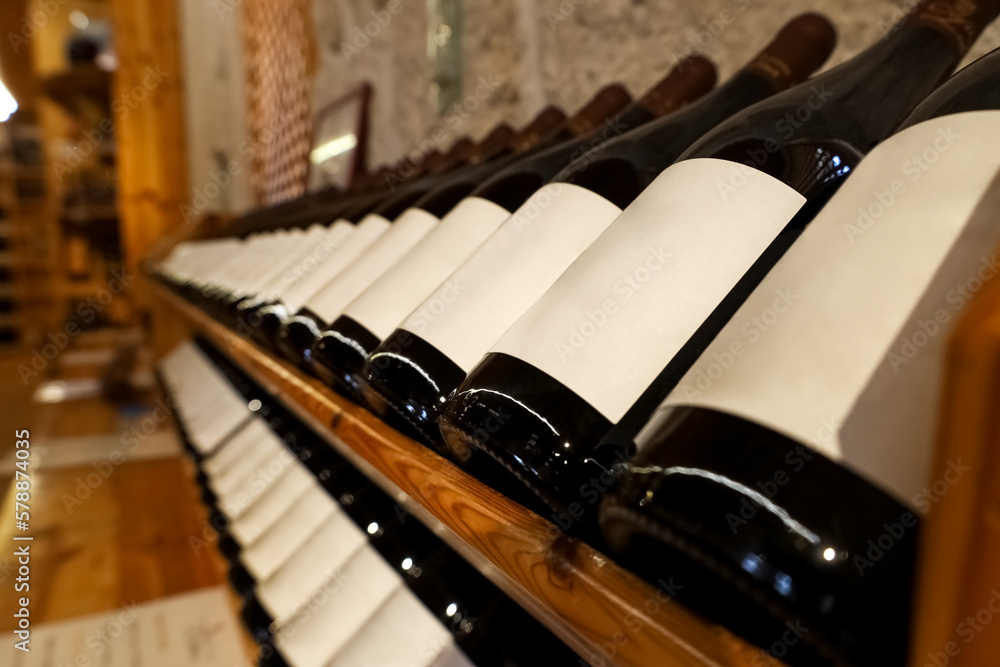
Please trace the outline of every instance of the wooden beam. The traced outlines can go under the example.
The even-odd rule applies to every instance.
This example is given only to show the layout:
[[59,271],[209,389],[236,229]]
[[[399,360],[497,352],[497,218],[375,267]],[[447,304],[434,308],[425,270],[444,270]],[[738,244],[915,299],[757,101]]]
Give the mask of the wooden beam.
[[[113,88],[112,110],[116,126],[119,176],[120,228],[126,272],[140,275],[140,262],[162,237],[178,229],[184,221],[182,206],[188,203],[188,180],[184,107],[184,87],[177,2],[152,0],[112,0],[112,12],[119,65]],[[136,284],[130,294],[138,310],[150,313],[154,330],[163,322],[163,314],[153,309],[145,281]]]
[[923,520],[921,554],[917,586],[917,607],[910,666],[945,665],[952,667],[979,667],[998,664],[1000,657],[1000,281],[992,280],[974,300],[953,335],[947,364],[939,439],[932,476],[940,488],[931,487],[937,499]]
[[605,664],[627,666],[695,667],[780,666],[780,662],[719,626],[704,620],[588,545],[567,540],[552,523],[483,484],[427,448],[393,430],[364,409],[344,399],[284,361],[256,347],[158,283],[153,290],[175,313],[208,339],[354,464],[578,653],[589,660],[607,657]]

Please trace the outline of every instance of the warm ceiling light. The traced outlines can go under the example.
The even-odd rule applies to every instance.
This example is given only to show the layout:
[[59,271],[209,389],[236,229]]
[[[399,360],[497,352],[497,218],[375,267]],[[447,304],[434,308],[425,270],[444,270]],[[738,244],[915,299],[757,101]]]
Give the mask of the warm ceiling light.
[[89,26],[90,22],[89,17],[83,12],[79,10],[70,11],[69,20],[72,25],[78,29],[83,30]]
[[311,152],[310,157],[311,161],[315,164],[320,164],[332,158],[356,147],[358,142],[357,137],[353,134],[347,134],[332,140],[318,147]]
[[0,81],[0,122],[6,122],[12,114],[18,110],[18,104],[14,98],[4,85],[2,81]]

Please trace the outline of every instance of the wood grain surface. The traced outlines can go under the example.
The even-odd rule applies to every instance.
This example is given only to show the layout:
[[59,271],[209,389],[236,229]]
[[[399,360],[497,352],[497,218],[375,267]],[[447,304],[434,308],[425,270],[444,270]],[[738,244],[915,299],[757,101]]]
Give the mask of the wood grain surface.
[[318,382],[239,336],[163,286],[157,285],[155,293],[250,375],[319,432],[331,444],[576,651],[583,658],[596,665],[662,666],[667,667],[778,665],[782,664],[719,626],[705,621],[588,545],[567,539],[553,524],[483,484],[427,448],[393,430],[364,409],[333,393]]

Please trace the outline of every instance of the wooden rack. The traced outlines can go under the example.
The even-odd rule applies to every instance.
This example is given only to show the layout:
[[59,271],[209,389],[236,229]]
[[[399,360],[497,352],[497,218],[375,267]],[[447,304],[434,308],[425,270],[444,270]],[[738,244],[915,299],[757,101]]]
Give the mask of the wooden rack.
[[[719,626],[706,621],[677,603],[659,604],[658,591],[588,545],[560,538],[554,525],[483,484],[427,448],[407,438],[305,374],[252,344],[163,286],[153,288],[165,309],[179,313],[190,329],[207,337],[254,379],[308,423],[332,445],[577,652],[595,664],[677,667],[779,665],[783,664]],[[945,656],[949,667],[979,667],[995,664],[1000,652],[1000,613],[969,640],[956,632],[965,619],[1000,602],[1000,281],[990,285],[974,300],[951,340],[938,448],[931,478],[942,479],[950,461],[960,460],[971,467],[968,483],[957,485],[924,518],[910,667],[923,667]],[[183,326],[173,333],[184,335]]]
[[178,312],[194,331],[205,336],[254,379],[324,437],[334,447],[580,655],[594,664],[667,667],[783,665],[725,629],[697,616],[589,546],[560,536],[554,525],[473,478],[426,447],[402,435],[373,416],[222,325],[163,286],[152,288],[165,307]]

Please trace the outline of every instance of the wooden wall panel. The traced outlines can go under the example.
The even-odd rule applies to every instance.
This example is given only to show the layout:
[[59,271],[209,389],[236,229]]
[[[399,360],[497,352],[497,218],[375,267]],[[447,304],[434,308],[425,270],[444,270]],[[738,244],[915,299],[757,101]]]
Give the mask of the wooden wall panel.
[[[113,100],[118,146],[120,227],[126,270],[139,276],[141,260],[163,236],[178,230],[184,219],[181,206],[188,203],[188,183],[182,73],[177,3],[167,0],[112,0],[112,12],[117,50],[120,64],[113,89]],[[154,309],[145,281],[136,281],[132,296],[137,308],[152,315],[152,327],[156,330],[164,317]]]

